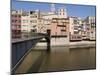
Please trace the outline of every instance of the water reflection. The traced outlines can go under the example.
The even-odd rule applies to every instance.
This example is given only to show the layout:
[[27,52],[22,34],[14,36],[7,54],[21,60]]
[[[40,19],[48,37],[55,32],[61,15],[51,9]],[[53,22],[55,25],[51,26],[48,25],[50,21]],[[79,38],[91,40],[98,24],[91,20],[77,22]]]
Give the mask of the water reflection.
[[49,72],[54,71],[73,70],[88,69],[95,69],[96,65],[95,48],[93,47],[92,49],[91,47],[85,48],[76,48],[60,47],[52,47],[50,52],[46,52],[45,50],[47,49],[43,49],[38,47],[38,48],[33,49],[27,56],[21,64],[17,70],[16,73],[27,73],[42,72]]

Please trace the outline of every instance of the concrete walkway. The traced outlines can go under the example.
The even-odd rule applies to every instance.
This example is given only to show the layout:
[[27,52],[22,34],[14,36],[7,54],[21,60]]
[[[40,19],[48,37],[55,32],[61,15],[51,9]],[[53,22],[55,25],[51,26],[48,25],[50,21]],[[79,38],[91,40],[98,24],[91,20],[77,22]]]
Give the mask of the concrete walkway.
[[[78,41],[76,42],[70,42],[66,44],[58,42],[56,44],[52,43],[51,42],[51,46],[90,46],[94,45],[95,47],[96,42],[94,41]],[[47,46],[47,44],[45,43],[39,43],[35,46]]]

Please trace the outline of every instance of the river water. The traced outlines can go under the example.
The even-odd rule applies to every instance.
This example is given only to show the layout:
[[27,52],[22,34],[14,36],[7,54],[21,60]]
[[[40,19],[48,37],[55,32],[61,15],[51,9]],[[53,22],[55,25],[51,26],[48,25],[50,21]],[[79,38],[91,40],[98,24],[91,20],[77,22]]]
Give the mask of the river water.
[[23,61],[19,66],[17,70],[16,69],[16,73],[31,73],[46,72],[61,71],[65,71],[80,70],[95,69],[96,67],[96,51],[95,47],[78,48],[74,48],[62,47],[53,47],[52,46],[51,51],[47,52],[46,49],[46,48],[41,47],[39,48],[38,46],[37,48],[33,48],[31,51],[26,57]]

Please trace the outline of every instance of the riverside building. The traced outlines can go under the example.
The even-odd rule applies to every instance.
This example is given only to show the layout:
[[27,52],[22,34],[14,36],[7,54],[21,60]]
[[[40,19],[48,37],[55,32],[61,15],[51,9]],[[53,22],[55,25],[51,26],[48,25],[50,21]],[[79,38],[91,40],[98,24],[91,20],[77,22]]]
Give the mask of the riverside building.
[[69,25],[68,18],[54,18],[52,19],[51,30],[51,34],[52,40],[51,41],[52,43],[61,44],[69,44]]
[[96,21],[95,16],[89,16],[85,19],[87,27],[86,33],[87,31],[87,39],[91,40],[95,40],[97,38],[95,37],[96,35],[95,31],[96,33]]
[[32,33],[46,33],[48,29],[49,30],[51,31],[51,36],[53,36],[53,38],[57,36],[57,37],[59,36],[63,36],[61,37],[65,36],[67,37],[67,41],[80,41],[85,39],[94,40],[95,40],[95,27],[96,29],[95,17],[90,16],[85,19],[82,20],[81,18],[77,17],[68,17],[67,13],[67,9],[64,7],[60,7],[57,11],[54,4],[51,4],[51,10],[49,11],[33,10],[29,11],[15,10],[12,11],[12,19],[11,17],[12,23],[11,22],[12,26],[12,37],[15,38],[21,38],[23,36],[27,36]]
[[21,29],[22,37],[28,37],[28,33],[29,34],[31,30],[29,29],[31,29],[30,20],[29,12],[26,12],[24,11],[21,16]]
[[22,11],[21,10],[15,11],[17,10],[12,10],[11,15],[11,22],[12,34],[12,38],[21,38],[21,17]]
[[70,41],[81,41],[82,39],[82,37],[81,32],[82,34],[81,30],[81,26],[82,24],[81,23],[81,19],[77,17],[68,17],[69,21],[69,35]]

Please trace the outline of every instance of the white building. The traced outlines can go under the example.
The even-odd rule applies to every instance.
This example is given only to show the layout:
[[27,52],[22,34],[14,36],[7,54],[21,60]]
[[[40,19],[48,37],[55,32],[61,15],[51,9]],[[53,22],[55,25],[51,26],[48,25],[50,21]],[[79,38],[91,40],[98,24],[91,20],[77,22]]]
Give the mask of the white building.
[[40,10],[36,10],[34,11],[30,11],[30,15],[29,13],[30,19],[31,31],[31,32],[44,33],[45,31],[45,27],[44,23],[43,14]]
[[75,17],[68,17],[69,21],[69,30],[70,40],[82,40],[82,39],[81,32],[82,34],[81,29],[81,24],[82,26],[81,18]]
[[23,37],[28,35],[30,33],[31,29],[30,22],[30,18],[29,13],[24,11],[22,14],[21,19],[21,29],[22,35]]
[[38,11],[29,11],[30,20],[31,32],[37,32],[37,25],[38,21],[37,23],[38,19]]
[[96,30],[96,23],[95,16],[89,16],[86,18],[87,30],[88,34],[87,34],[90,40],[95,40],[96,38],[96,32],[95,34]]
[[24,32],[30,32],[30,27],[31,29],[30,24],[30,18],[29,13],[25,12],[27,13],[24,12],[21,17],[21,31]]

